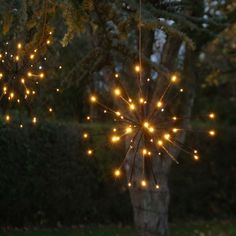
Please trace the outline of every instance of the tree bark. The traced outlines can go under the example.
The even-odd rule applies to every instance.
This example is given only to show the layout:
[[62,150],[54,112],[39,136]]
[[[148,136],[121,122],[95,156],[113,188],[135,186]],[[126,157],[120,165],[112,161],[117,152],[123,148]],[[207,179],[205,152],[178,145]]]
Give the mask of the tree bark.
[[[159,189],[154,188],[153,176],[149,173],[146,178],[149,183],[149,185],[145,188],[140,187],[140,185],[137,181],[142,175],[143,156],[138,156],[137,155],[134,170],[132,187],[130,189],[130,194],[132,206],[133,206],[134,220],[135,225],[138,235],[143,236],[168,236],[168,212],[169,200],[168,175],[172,160],[168,157],[163,155],[162,157],[154,157],[151,159],[149,164],[153,167],[153,171],[155,175],[158,179],[157,180],[160,187]],[[165,46],[163,50],[162,60],[162,64],[166,66],[172,72],[175,67],[175,63],[179,50],[181,43],[178,39],[168,38]],[[131,156],[128,156],[127,160],[129,160],[126,164],[126,170],[128,177],[130,172],[131,167],[129,163],[131,163],[132,153]],[[164,87],[166,82],[166,78],[160,78],[158,83],[158,87],[160,88]],[[155,92],[155,98],[157,98],[161,95],[159,93],[164,91],[161,89],[157,89]],[[177,154],[177,150],[173,148],[171,151],[173,155]]]
[[[130,188],[131,203],[132,203],[134,215],[134,220],[135,226],[139,236],[168,236],[168,211],[169,199],[168,176],[168,172],[170,165],[170,160],[162,161],[157,158],[156,163],[152,163],[154,167],[156,174],[158,177],[158,182],[161,186],[160,189],[156,189],[152,186],[144,188],[140,188],[138,184]],[[151,177],[148,183],[152,182]],[[140,157],[140,159],[144,157]]]

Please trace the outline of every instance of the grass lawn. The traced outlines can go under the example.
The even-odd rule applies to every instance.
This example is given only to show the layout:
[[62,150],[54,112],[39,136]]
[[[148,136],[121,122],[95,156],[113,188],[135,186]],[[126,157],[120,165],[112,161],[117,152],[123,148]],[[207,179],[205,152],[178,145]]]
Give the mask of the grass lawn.
[[[1,231],[0,236],[4,235],[5,236],[135,236],[135,232],[134,232],[133,228],[129,227],[109,226],[85,226],[87,227],[82,227],[75,229],[52,229],[26,230],[24,231],[20,230],[4,231],[6,232]],[[185,223],[173,224],[170,227],[170,236],[236,236],[236,224],[235,220],[230,222],[224,222],[218,223],[220,222],[200,223],[188,223],[190,224]]]

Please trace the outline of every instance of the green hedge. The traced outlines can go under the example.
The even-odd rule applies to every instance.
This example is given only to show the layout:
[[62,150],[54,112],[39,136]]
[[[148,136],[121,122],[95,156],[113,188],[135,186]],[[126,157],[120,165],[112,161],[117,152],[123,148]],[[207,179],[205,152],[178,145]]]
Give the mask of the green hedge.
[[236,128],[219,128],[217,132],[218,134],[216,137],[212,139],[203,135],[195,135],[195,137],[187,137],[188,143],[192,145],[195,144],[199,149],[201,157],[200,161],[194,161],[188,156],[182,153],[180,157],[180,165],[173,165],[170,177],[171,202],[170,207],[170,215],[174,218],[190,218],[194,219],[199,218],[213,219],[218,218],[231,218],[236,216],[236,157],[235,153],[236,149]]
[[[92,223],[132,223],[132,211],[125,182],[115,182],[110,171],[121,161],[123,149],[122,145],[112,150],[103,133],[108,129],[104,126],[88,127],[76,124],[64,124],[49,122],[35,126],[27,125],[22,129],[11,126],[0,126],[0,225],[11,225],[15,226],[32,225],[50,226],[59,224],[68,225]],[[183,218],[224,217],[235,216],[235,156],[234,151],[236,134],[228,131],[210,143],[203,138],[197,139],[203,155],[201,161],[195,162],[182,155],[180,159],[181,165],[173,165],[170,178],[171,196],[170,219]],[[86,129],[90,129],[94,136],[86,142],[81,140],[82,134]],[[89,157],[84,155],[87,146],[96,146],[95,156]]]
[[[0,225],[14,225],[19,226],[33,224],[53,225],[58,224],[69,225],[92,222],[113,222],[126,221],[131,218],[131,209],[126,191],[123,184],[115,183],[111,176],[111,169],[120,158],[118,154],[117,150],[111,150],[107,145],[103,134],[101,136],[101,129],[97,128],[93,139],[88,141],[88,145],[81,140],[82,134],[86,127],[71,124],[67,125],[55,123],[47,123],[32,127],[29,125],[23,129],[6,126],[0,128]],[[88,157],[84,155],[87,146],[94,146],[94,143],[102,144],[92,157]]]

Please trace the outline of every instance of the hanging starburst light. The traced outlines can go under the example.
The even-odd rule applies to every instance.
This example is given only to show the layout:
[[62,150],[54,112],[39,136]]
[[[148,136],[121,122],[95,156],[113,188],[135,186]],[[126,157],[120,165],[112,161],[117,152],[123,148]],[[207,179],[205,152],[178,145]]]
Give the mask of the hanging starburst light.
[[[155,158],[162,158],[162,156],[167,156],[177,163],[178,161],[171,151],[171,149],[176,148],[190,155],[196,162],[200,157],[198,151],[183,144],[180,140],[181,135],[184,135],[188,131],[194,131],[187,126],[185,121],[190,119],[190,117],[181,117],[173,113],[174,103],[170,103],[167,95],[171,87],[177,83],[179,79],[177,75],[172,75],[169,80],[168,84],[163,91],[162,95],[157,100],[142,90],[138,92],[138,96],[134,98],[130,96],[121,81],[118,74],[115,74],[114,78],[119,86],[114,87],[112,93],[115,103],[115,108],[107,106],[100,101],[98,97],[94,94],[90,96],[90,102],[97,105],[102,108],[105,114],[110,114],[117,125],[112,128],[112,134],[109,141],[113,144],[120,142],[122,139],[126,141],[126,153],[123,161],[119,168],[114,170],[114,176],[117,178],[121,177],[123,164],[128,161],[131,168],[130,174],[128,177],[128,186],[132,186],[136,158],[148,159]],[[142,187],[146,187],[148,183],[145,177],[145,162],[143,162],[143,171],[139,181]],[[159,188],[158,180],[158,176],[155,176],[152,166],[150,164],[149,170],[152,174],[156,189]],[[214,121],[216,116],[213,112],[204,117]],[[213,130],[203,131],[209,134],[209,136],[215,136],[217,131]],[[137,74],[142,73],[140,68],[137,64],[134,69]],[[183,88],[178,88],[178,94],[182,94],[185,92]],[[84,132],[84,139],[87,139],[88,134]],[[147,78],[146,83],[151,82]],[[93,155],[90,151],[89,155]]]
[[[32,100],[39,94],[39,90],[40,82],[46,78],[46,73],[42,64],[46,62],[47,58],[43,56],[41,51],[50,45],[52,41],[52,32],[49,32],[45,39],[36,48],[30,49],[26,43],[26,45],[21,42],[6,42],[1,45],[0,50],[0,108],[4,114],[4,118],[6,122],[10,122],[12,118],[9,111],[20,108],[20,107],[24,106],[30,115],[31,117],[31,122],[34,124],[38,122],[37,117],[33,113],[31,106]],[[53,109],[50,105],[47,109],[49,113],[53,113]],[[24,124],[20,124],[21,129]],[[58,68],[61,69],[61,66]]]
[[[105,105],[95,93],[90,96],[90,102],[97,105],[103,109],[105,114],[110,114],[117,125],[112,130],[112,134],[109,141],[114,144],[119,142],[123,139],[126,144],[126,153],[124,159],[119,168],[114,170],[114,175],[117,179],[122,176],[122,167],[127,161],[130,168],[128,172],[128,186],[131,187],[134,183],[139,185],[144,188],[151,184],[146,180],[150,178],[151,173],[155,188],[160,189],[158,178],[154,173],[152,162],[152,158],[164,158],[168,157],[178,164],[178,161],[174,154],[173,149],[186,152],[196,161],[200,158],[198,151],[183,144],[185,135],[187,131],[192,131],[188,121],[191,117],[181,116],[178,115],[177,107],[181,106],[177,101],[177,96],[183,94],[185,89],[179,87],[181,78],[178,73],[168,74],[160,79],[165,79],[164,86],[156,93],[150,89],[153,78],[145,78],[145,69],[142,64],[142,53],[141,44],[142,34],[141,27],[142,23],[141,18],[141,0],[140,0],[139,19],[139,61],[134,67],[134,72],[137,76],[137,80],[133,81],[135,86],[131,89],[133,96],[129,94],[130,89],[127,88],[126,83],[122,82],[122,77],[117,72],[114,76],[116,86],[112,89],[112,94],[114,98],[114,106],[112,107]],[[136,161],[141,158],[138,163],[143,163],[142,167],[138,166],[138,168],[142,168],[143,171],[139,171],[140,176],[135,175],[134,179],[135,168],[137,168]],[[211,120],[215,120],[215,113],[210,113],[204,117]],[[211,136],[216,136],[216,130],[202,131],[207,133]],[[173,95],[172,88],[176,84],[177,92],[170,100],[170,95]],[[160,74],[157,79],[159,80]]]

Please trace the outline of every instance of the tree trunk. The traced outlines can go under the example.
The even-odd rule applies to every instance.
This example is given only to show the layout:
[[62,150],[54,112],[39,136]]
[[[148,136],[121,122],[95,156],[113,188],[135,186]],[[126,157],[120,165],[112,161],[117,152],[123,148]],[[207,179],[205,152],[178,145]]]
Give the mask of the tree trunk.
[[[138,235],[143,236],[168,236],[168,211],[169,199],[168,178],[168,174],[169,164],[165,163],[168,164],[163,166],[162,171],[158,171],[158,183],[162,186],[158,189],[153,188],[153,185],[144,189],[137,186],[131,187],[130,190],[131,202],[133,207],[134,217],[134,221]],[[159,168],[163,164],[159,163]],[[154,166],[155,169],[157,166]]]
[[[157,180],[160,187],[159,189],[154,188],[155,184],[153,182],[153,177],[150,173],[145,177],[150,184],[145,188],[140,187],[139,181],[142,174],[143,156],[137,156],[134,169],[135,169],[133,176],[132,187],[130,188],[130,192],[131,202],[133,207],[134,217],[134,222],[139,236],[168,236],[168,210],[169,202],[168,173],[172,162],[169,157],[164,155],[161,157],[154,157],[150,160],[155,176],[157,176]],[[181,42],[180,40],[172,38],[168,38],[165,46],[163,50],[162,64],[166,67],[171,70],[175,69],[175,64]],[[159,80],[158,87],[161,88],[165,87],[166,78],[160,78]],[[163,89],[158,89],[154,94],[155,98],[158,98],[163,91]],[[126,165],[126,170],[128,177],[130,172],[131,166],[128,161]],[[171,150],[172,154],[177,154],[176,149]],[[130,160],[131,156],[126,159]]]

